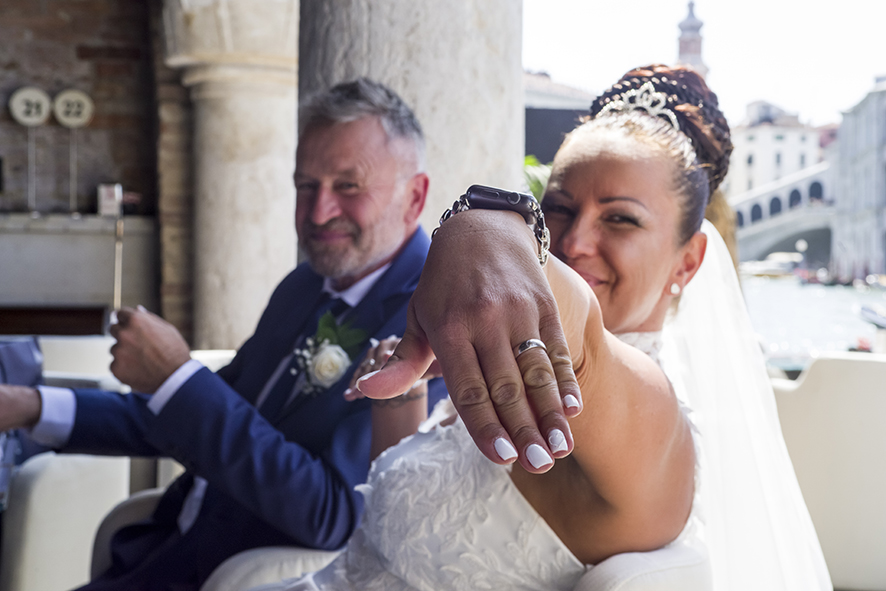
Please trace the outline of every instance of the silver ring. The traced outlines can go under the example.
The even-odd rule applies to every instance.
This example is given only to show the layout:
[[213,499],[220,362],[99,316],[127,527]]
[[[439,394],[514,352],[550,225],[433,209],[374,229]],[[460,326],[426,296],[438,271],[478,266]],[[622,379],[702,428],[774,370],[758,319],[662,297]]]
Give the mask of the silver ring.
[[529,339],[516,346],[513,351],[515,359],[527,351],[534,348],[540,348],[546,351],[546,346],[541,340],[537,339]]

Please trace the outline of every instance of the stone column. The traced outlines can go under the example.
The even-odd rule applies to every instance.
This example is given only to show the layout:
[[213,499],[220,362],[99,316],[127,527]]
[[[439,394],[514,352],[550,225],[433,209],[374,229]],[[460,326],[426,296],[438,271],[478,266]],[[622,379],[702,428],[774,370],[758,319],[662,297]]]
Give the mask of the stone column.
[[422,218],[426,230],[435,227],[441,213],[471,184],[478,183],[509,188],[521,188],[524,144],[524,110],[521,56],[522,0],[457,0],[435,1],[395,0],[304,0],[301,5],[299,87],[301,97],[354,77],[367,76],[389,85],[413,107],[423,127],[428,143],[428,171],[431,179],[429,200]]
[[167,0],[164,10],[167,65],[184,69],[182,83],[190,89],[193,104],[195,201],[194,208],[194,348],[236,348],[251,334],[275,284],[295,265],[295,250],[293,173],[296,138],[298,0]]

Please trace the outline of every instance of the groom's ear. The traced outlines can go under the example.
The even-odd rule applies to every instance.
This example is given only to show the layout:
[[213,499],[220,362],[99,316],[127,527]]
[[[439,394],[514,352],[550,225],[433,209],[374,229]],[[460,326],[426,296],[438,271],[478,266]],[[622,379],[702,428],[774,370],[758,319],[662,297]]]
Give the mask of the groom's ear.
[[682,255],[679,263],[675,271],[675,280],[683,289],[691,281],[704,259],[707,245],[707,235],[698,230],[682,248]]
[[416,173],[408,182],[406,189],[407,198],[405,217],[405,221],[409,224],[416,223],[425,206],[429,185],[429,176],[425,173]]

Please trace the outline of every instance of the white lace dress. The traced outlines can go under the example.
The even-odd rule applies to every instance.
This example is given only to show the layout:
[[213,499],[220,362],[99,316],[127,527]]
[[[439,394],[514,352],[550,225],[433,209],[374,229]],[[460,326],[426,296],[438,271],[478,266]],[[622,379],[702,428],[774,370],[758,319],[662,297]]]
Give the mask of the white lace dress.
[[[366,499],[365,517],[342,554],[323,570],[272,588],[289,591],[361,590],[420,591],[494,589],[570,591],[589,567],[579,561],[520,493],[509,476],[510,467],[494,464],[480,453],[460,419],[452,425],[413,435],[383,453],[372,465],[367,484],[359,487]],[[643,335],[619,337],[656,358],[660,342],[659,333]],[[694,534],[694,516],[680,537]]]

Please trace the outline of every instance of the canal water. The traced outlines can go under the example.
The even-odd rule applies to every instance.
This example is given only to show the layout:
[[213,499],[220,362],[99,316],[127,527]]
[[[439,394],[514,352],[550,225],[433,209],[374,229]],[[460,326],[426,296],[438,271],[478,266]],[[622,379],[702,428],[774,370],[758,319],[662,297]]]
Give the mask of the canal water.
[[846,351],[861,344],[873,345],[877,327],[860,317],[861,306],[886,307],[886,290],[880,288],[835,286],[803,284],[795,277],[773,278],[743,275],[741,282],[750,317],[770,363],[784,369],[798,369],[808,364],[810,358],[822,352],[835,351]]

